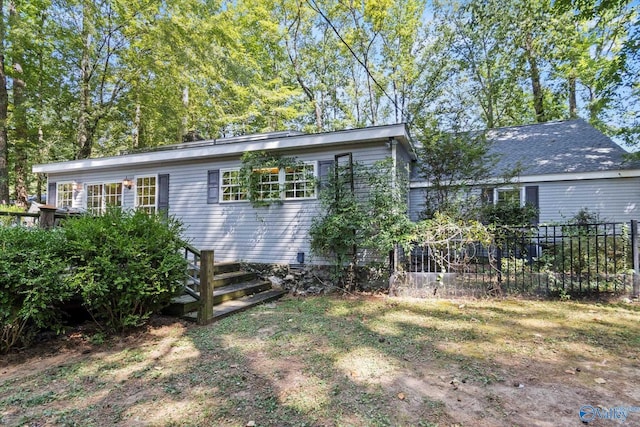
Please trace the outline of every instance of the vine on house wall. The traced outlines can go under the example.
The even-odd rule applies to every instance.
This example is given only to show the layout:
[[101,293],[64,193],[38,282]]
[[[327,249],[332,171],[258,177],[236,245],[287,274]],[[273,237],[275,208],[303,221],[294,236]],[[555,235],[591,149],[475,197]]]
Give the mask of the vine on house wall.
[[282,183],[277,178],[273,183],[263,179],[273,173],[278,174],[280,170],[288,168],[294,168],[304,166],[305,163],[293,157],[283,157],[263,151],[257,151],[255,152],[245,152],[242,157],[242,166],[240,170],[240,177],[242,184],[245,188],[248,199],[254,207],[261,207],[268,206],[274,203],[282,203],[282,199],[281,195],[284,190]]
[[[328,175],[328,183],[321,191],[320,198],[323,209],[321,213],[313,219],[310,231],[311,248],[314,253],[332,260],[336,277],[344,286],[348,292],[356,288],[355,266],[366,259],[358,259],[366,254],[385,260],[389,251],[393,250],[396,245],[404,247],[410,243],[413,235],[413,225],[407,214],[407,201],[408,183],[406,173],[396,170],[390,158],[368,166],[354,163],[353,170],[356,192],[345,191],[347,169],[342,167]],[[353,251],[354,246],[358,251]]]

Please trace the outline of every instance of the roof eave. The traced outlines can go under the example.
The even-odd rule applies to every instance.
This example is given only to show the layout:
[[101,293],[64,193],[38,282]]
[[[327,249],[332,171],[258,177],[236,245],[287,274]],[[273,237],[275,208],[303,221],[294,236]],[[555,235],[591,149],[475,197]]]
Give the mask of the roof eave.
[[390,125],[316,134],[309,134],[257,141],[253,141],[216,145],[213,141],[210,146],[177,149],[164,151],[131,154],[119,156],[86,159],[34,165],[32,169],[34,173],[46,173],[69,172],[90,169],[103,169],[124,166],[148,165],[170,161],[185,161],[213,157],[223,157],[238,156],[247,151],[273,151],[290,150],[302,147],[319,147],[371,141],[386,141],[390,138],[394,138],[406,146],[408,151],[415,156],[408,132],[405,124]]
[[[623,178],[631,178],[640,177],[640,169],[619,169],[617,170],[596,171],[584,172],[573,172],[533,175],[526,175],[515,177],[507,182],[511,184],[522,184],[567,181],[602,179]],[[506,182],[499,178],[490,178],[474,184],[478,186],[502,184]],[[431,186],[429,182],[422,180],[420,181],[414,181],[410,183],[410,188],[427,188]]]

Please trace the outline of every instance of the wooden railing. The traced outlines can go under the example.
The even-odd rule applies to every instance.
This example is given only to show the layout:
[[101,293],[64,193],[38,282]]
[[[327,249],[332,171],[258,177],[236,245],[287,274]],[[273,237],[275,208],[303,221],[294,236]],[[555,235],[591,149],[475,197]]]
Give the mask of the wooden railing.
[[27,226],[37,226],[48,229],[56,226],[60,219],[67,218],[70,216],[79,215],[75,213],[70,213],[58,211],[56,207],[45,205],[39,207],[40,211],[35,213],[31,212],[0,211],[0,224],[4,223],[4,219],[7,219],[6,225]]
[[187,267],[185,275],[184,289],[187,294],[200,301],[200,276],[201,254],[198,249],[188,244],[185,244],[184,251],[185,258],[187,261]]
[[26,226],[35,224],[39,222],[38,220],[40,217],[40,213],[17,212],[9,211],[0,211],[0,223],[7,225],[24,225]]
[[184,288],[185,293],[196,299],[199,303],[197,318],[197,323],[204,326],[213,320],[213,305],[214,295],[213,291],[214,275],[214,250],[206,250],[200,251],[196,248],[186,243],[184,249],[185,258],[187,259],[187,267]]

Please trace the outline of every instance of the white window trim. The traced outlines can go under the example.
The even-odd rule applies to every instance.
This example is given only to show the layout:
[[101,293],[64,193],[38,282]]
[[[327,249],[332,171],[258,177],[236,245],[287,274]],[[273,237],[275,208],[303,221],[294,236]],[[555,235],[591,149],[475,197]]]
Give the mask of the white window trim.
[[[155,178],[155,185],[154,208],[154,212],[158,212],[158,174],[149,174],[147,175],[134,175],[132,188],[134,197],[134,209],[138,209],[140,205],[138,204],[137,183],[138,179],[151,178]],[[145,204],[144,207],[148,207]]]
[[497,206],[499,192],[504,191],[510,191],[517,190],[519,191],[520,207],[523,207],[525,204],[526,195],[524,186],[517,187],[515,186],[503,186],[501,187],[497,187],[493,189],[493,204]]
[[[88,205],[88,187],[90,186],[97,185],[101,185],[102,189],[101,200],[101,204],[103,203],[103,195],[104,191],[102,182],[87,182],[85,183],[84,184],[84,193],[82,202],[83,208],[84,209],[89,210]],[[100,208],[101,210],[103,209],[102,205]]]
[[89,210],[88,205],[88,187],[94,185],[101,185],[101,203],[100,212],[101,214],[105,212],[107,207],[105,201],[105,185],[112,184],[120,184],[120,191],[121,209],[124,205],[124,187],[121,181],[115,180],[111,181],[102,181],[88,182],[84,183],[83,205],[83,209]]
[[218,199],[219,203],[223,204],[234,203],[245,203],[249,202],[249,198],[247,197],[243,200],[224,200],[223,185],[223,176],[225,172],[239,172],[241,168],[219,168],[219,181],[218,185],[219,189],[218,194]]
[[[272,199],[265,199],[264,202],[275,202],[311,200],[316,200],[318,197],[318,190],[314,183],[314,195],[311,197],[286,197],[286,172],[285,168],[279,168],[278,175],[278,185],[280,189],[280,197]],[[223,190],[223,178],[224,172],[229,172],[240,171],[240,168],[219,168],[219,193],[218,200],[220,204],[235,203],[246,203],[250,201],[248,197],[244,200],[223,200],[224,193]],[[318,177],[318,161],[306,161],[302,164],[306,166],[311,165],[313,168],[313,179],[317,181]]]
[[313,185],[313,189],[314,195],[310,197],[286,197],[286,173],[285,169],[280,169],[282,188],[282,195],[281,193],[282,200],[292,201],[309,200],[316,200],[318,197],[317,181],[318,177],[318,161],[305,161],[302,165],[306,166],[310,165],[313,166],[313,172],[312,177],[314,181],[316,181]]
[[[59,203],[59,197],[61,193],[60,188],[61,186],[66,185],[68,184],[72,186],[71,197],[71,205],[67,206],[69,208],[74,208],[73,204],[74,202],[74,198],[73,193],[78,190],[76,190],[77,182],[76,182],[72,180],[70,181],[62,181],[56,182],[56,191],[55,206],[59,208],[63,208],[66,206],[60,206]],[[84,199],[84,194],[83,197]]]

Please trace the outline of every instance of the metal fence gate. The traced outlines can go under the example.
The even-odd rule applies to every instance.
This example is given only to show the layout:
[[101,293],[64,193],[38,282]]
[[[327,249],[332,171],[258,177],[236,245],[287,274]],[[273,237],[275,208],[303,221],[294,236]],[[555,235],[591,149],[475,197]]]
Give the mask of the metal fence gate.
[[427,242],[413,247],[403,260],[403,281],[392,287],[392,291],[418,296],[494,295],[521,294],[557,297],[580,296],[599,296],[615,294],[638,294],[638,257],[637,220],[626,223],[602,223],[547,225],[524,227],[504,227],[496,229],[494,242],[488,246],[477,243],[467,244],[455,240],[435,243]]

